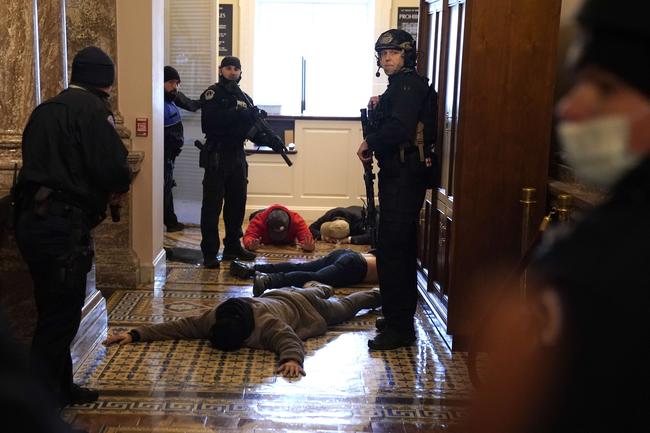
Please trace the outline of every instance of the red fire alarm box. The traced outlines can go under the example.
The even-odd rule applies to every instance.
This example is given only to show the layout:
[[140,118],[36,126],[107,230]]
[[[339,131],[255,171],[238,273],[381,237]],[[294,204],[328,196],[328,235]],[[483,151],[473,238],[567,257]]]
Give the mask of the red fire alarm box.
[[135,133],[136,137],[147,137],[148,135],[148,118],[136,118],[136,124]]

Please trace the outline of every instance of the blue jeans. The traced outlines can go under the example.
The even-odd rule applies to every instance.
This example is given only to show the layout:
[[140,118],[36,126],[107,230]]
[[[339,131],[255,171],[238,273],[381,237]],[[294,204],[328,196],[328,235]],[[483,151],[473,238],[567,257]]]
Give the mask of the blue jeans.
[[306,282],[314,280],[335,287],[351,285],[363,282],[367,272],[367,263],[362,254],[349,249],[337,249],[326,256],[312,261],[301,263],[293,263],[289,262],[274,264],[256,264],[253,268],[257,271],[269,274],[271,279],[272,288],[292,286],[302,287]]

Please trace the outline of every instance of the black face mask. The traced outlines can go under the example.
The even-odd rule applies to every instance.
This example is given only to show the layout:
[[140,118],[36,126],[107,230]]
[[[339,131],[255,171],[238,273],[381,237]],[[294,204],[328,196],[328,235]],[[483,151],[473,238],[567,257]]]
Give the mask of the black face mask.
[[178,92],[177,90],[174,90],[170,91],[165,91],[164,95],[165,99],[165,101],[169,102],[173,102],[176,98]]

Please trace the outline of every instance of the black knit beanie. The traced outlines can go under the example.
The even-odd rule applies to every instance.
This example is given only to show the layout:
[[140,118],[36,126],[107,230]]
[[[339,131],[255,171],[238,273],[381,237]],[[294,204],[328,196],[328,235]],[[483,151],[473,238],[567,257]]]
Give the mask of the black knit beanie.
[[180,82],[180,76],[177,70],[171,66],[165,66],[164,69],[164,82],[166,82],[172,80],[176,80]]
[[578,21],[585,32],[583,44],[579,55],[576,61],[576,67],[581,68],[592,65],[603,69],[615,75],[650,98],[650,2],[646,0],[628,0],[623,7],[612,0],[587,0],[578,16]]
[[249,302],[236,298],[232,298],[224,302],[216,308],[215,313],[216,319],[215,323],[210,330],[210,341],[215,348],[226,351],[236,350],[242,347],[243,343],[252,334],[255,324],[252,308]]
[[104,88],[113,85],[115,78],[115,66],[112,60],[104,51],[97,47],[91,46],[78,51],[73,60],[71,78],[71,83],[93,86],[99,88]]
[[241,63],[239,58],[232,56],[227,56],[222,59],[222,60],[220,64],[220,69],[221,67],[230,66],[234,66],[240,69],[241,69]]

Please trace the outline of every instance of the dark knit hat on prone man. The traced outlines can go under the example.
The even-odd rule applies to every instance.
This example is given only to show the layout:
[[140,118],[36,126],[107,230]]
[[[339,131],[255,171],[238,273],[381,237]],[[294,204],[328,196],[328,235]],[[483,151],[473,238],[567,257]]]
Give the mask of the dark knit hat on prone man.
[[281,209],[275,209],[267,215],[266,220],[269,238],[274,242],[281,242],[286,241],[286,237],[288,232],[289,226],[291,219],[287,212]]
[[111,58],[104,51],[97,47],[91,46],[83,49],[78,52],[73,59],[71,77],[70,83],[90,86],[98,88],[104,88],[112,86],[115,80],[115,66]]
[[252,308],[249,303],[243,300],[235,298],[231,298],[224,302],[216,308],[215,313],[216,319],[215,323],[210,330],[210,341],[214,347],[220,350],[229,351],[236,350],[242,347],[245,340],[252,334],[255,324]]
[[594,66],[609,72],[615,75],[628,84],[650,97],[650,0],[630,0],[626,2],[624,7],[620,7],[612,0],[587,0],[577,16],[578,21],[584,33],[582,38],[579,42],[575,66],[579,69],[589,66]]

